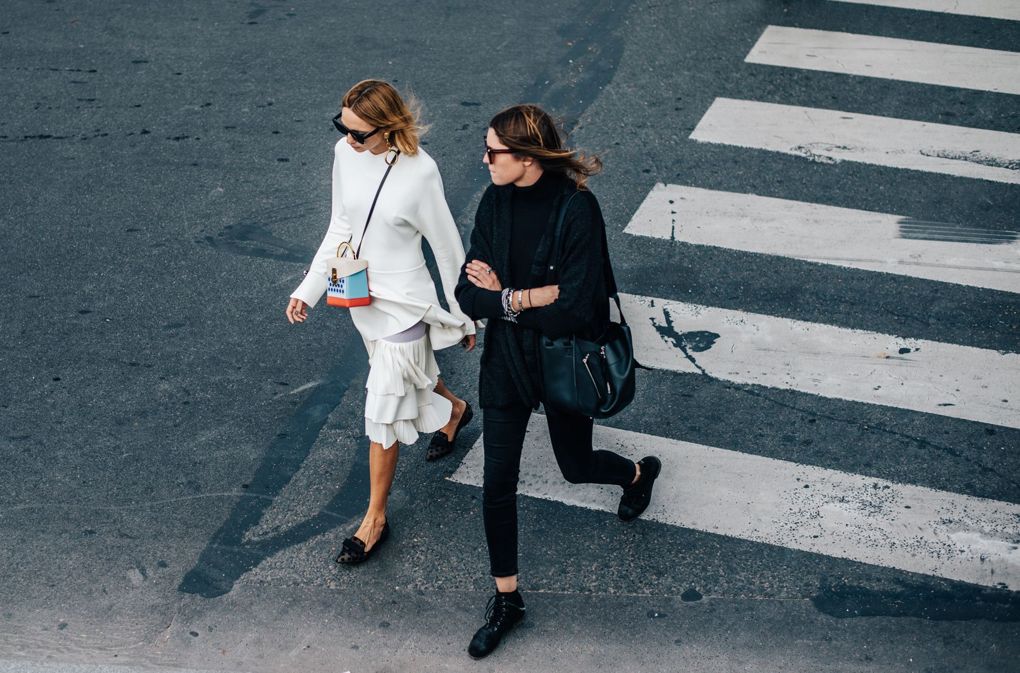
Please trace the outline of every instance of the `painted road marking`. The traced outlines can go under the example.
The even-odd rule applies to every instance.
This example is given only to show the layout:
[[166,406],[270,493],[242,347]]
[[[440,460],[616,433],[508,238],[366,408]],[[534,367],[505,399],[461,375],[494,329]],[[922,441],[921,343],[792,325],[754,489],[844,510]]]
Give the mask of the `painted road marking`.
[[[653,452],[664,464],[650,505],[643,518],[687,528],[918,573],[983,585],[1020,590],[1020,505],[963,495],[596,425],[593,445],[636,459]],[[525,442],[521,468],[519,493],[615,514],[620,494],[619,487],[568,484],[560,475],[549,442],[545,419],[533,414]],[[456,482],[478,486],[482,484],[483,451],[480,437],[451,479]]]
[[766,197],[683,186],[656,184],[624,230],[630,234],[786,257],[845,267],[906,275],[932,280],[1020,293],[1020,232],[987,229],[916,220],[900,216]]
[[844,160],[1016,184],[1020,184],[1020,134],[820,109],[724,98],[716,98],[690,137],[697,141],[725,144],[790,154],[825,163],[833,163]]
[[1020,355],[952,344],[896,336],[654,298],[620,294],[625,315],[632,328],[636,358],[645,366],[686,373],[703,373],[720,380],[792,390],[833,398],[887,406],[1020,429]]
[[925,11],[1001,19],[1020,20],[1020,3],[1016,0],[835,0],[842,2],[873,5],[897,8],[921,10]]
[[752,63],[889,79],[1020,95],[1020,53],[884,37],[776,26],[768,26],[744,61]]

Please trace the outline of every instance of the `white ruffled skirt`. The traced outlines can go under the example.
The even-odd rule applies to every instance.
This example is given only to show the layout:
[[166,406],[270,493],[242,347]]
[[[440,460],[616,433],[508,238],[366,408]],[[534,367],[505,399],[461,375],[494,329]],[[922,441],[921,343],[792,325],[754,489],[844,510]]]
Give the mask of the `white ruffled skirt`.
[[369,371],[366,384],[365,431],[371,441],[388,448],[396,441],[408,446],[418,440],[418,433],[433,433],[449,423],[452,412],[452,403],[434,391],[439,374],[439,368],[427,333],[419,339],[404,343],[395,343],[381,339],[365,343],[369,353]]

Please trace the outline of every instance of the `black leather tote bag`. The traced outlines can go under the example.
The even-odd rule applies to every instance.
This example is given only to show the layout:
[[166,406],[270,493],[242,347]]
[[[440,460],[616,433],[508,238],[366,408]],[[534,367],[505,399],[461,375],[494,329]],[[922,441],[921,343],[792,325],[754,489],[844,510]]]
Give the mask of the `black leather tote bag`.
[[[631,331],[623,315],[609,257],[604,226],[602,232],[603,270],[609,295],[615,302],[620,316],[620,322],[611,322],[599,338],[593,342],[573,335],[554,339],[542,335],[539,341],[545,404],[561,409],[596,418],[606,418],[614,415],[630,404],[635,394],[635,364]],[[557,263],[561,245],[562,229],[567,209],[576,192],[561,207],[554,232],[553,261]]]

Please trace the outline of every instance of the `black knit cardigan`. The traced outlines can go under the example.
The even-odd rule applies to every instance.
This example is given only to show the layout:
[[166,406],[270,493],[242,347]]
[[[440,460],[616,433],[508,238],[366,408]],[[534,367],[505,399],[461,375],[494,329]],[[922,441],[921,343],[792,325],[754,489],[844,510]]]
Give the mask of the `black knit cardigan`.
[[[555,222],[564,199],[578,191],[573,182],[563,175],[544,234],[536,244],[528,288],[558,282],[560,291],[557,301],[548,306],[526,310],[521,313],[517,324],[505,320],[493,309],[492,292],[472,285],[463,268],[454,294],[463,311],[474,319],[487,318],[480,371],[479,404],[484,408],[526,405],[536,409],[543,398],[542,381],[538,349],[540,333],[555,338],[572,334],[591,339],[597,338],[609,323],[609,305],[603,266],[604,221],[596,198],[589,191],[580,191],[571,202],[564,221],[559,259],[551,260]],[[510,276],[510,246],[513,186],[490,185],[482,197],[476,215],[466,261],[477,259],[490,265],[506,288]]]

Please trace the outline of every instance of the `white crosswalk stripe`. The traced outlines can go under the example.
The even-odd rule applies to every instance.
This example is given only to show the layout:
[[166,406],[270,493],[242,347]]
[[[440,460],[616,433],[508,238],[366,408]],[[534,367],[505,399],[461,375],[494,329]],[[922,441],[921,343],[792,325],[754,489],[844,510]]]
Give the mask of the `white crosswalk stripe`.
[[777,26],[768,26],[745,60],[752,63],[906,81],[1020,95],[1020,53],[857,34]]
[[[648,452],[661,456],[663,467],[652,501],[643,518],[692,529],[987,586],[1020,588],[1020,505],[967,496],[633,432],[596,425],[594,443],[597,448],[611,450],[636,460]],[[544,417],[533,415],[525,442],[521,468],[519,493],[591,509],[615,512],[620,494],[619,487],[568,484],[561,478],[551,449]],[[484,455],[480,438],[451,479],[457,482],[481,486]]]
[[722,380],[804,392],[826,397],[894,407],[1020,429],[1020,355],[977,348],[895,336],[655,298],[621,294],[624,313],[633,331],[636,355],[642,365],[685,373],[703,373]]
[[660,184],[652,189],[624,231],[631,234],[792,258],[859,269],[886,272],[933,280],[1020,293],[1020,232],[995,230],[916,220],[906,217],[753,195]]
[[690,136],[694,140],[784,153],[826,163],[833,163],[844,160],[1016,184],[1020,184],[1020,134],[1011,133],[821,109],[717,97]]
[[871,5],[945,13],[1012,20],[1020,20],[1020,3],[1015,0],[833,0],[840,2]]

